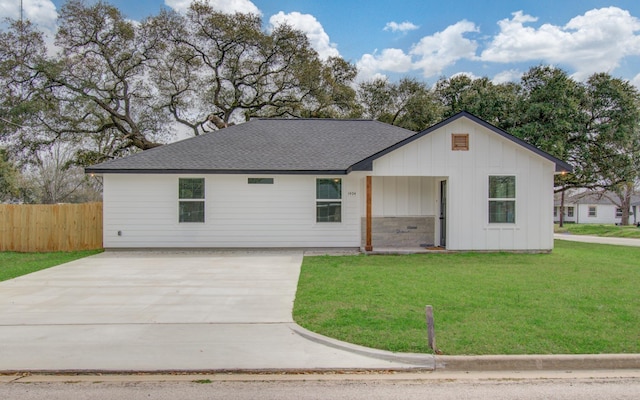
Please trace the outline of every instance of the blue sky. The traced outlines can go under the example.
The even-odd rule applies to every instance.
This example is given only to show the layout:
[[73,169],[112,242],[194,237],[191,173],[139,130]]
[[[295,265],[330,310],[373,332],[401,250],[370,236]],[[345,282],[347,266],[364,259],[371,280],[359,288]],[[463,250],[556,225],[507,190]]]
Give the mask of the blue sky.
[[[532,66],[546,64],[559,66],[581,81],[594,72],[604,72],[627,79],[640,86],[640,0],[520,0],[466,0],[448,1],[400,0],[393,1],[371,0],[364,1],[336,0],[209,0],[222,12],[248,11],[261,13],[266,29],[275,24],[286,22],[307,33],[312,43],[321,56],[339,55],[358,66],[361,80],[383,75],[393,80],[403,76],[414,76],[431,84],[441,77],[464,73],[477,77],[486,76],[497,82],[517,79]],[[156,13],[163,7],[184,11],[190,0],[111,0],[127,17],[137,20]],[[54,30],[56,12],[64,0],[23,0],[26,15],[48,29]],[[0,0],[0,15],[18,16],[18,0]]]

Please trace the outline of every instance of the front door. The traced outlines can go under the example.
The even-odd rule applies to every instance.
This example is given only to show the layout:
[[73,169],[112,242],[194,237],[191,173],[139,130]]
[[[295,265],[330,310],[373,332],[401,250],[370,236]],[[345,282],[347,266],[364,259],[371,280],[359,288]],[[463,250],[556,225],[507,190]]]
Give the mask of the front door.
[[447,200],[446,196],[447,190],[447,182],[447,180],[440,181],[440,213],[439,217],[440,223],[440,241],[439,245],[442,247],[446,247],[446,208]]

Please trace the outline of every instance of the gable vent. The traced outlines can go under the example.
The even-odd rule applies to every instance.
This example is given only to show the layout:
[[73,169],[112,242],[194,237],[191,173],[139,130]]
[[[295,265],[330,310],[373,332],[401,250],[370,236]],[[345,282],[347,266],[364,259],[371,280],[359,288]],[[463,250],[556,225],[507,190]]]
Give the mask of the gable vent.
[[455,151],[468,151],[469,149],[469,134],[453,134],[451,135],[452,139],[452,150]]

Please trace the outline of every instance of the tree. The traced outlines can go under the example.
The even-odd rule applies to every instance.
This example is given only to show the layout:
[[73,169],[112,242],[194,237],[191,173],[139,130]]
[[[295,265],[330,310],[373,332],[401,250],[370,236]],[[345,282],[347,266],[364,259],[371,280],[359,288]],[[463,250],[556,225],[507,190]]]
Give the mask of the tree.
[[185,16],[172,12],[165,12],[145,22],[145,29],[160,38],[163,47],[158,49],[163,56],[156,56],[151,74],[165,102],[162,106],[169,111],[178,122],[188,127],[195,135],[256,117],[307,116],[313,117],[338,116],[349,114],[356,93],[349,87],[356,74],[355,67],[338,58],[321,61],[304,34],[284,24],[268,32],[263,31],[260,16],[238,13],[231,15],[217,12],[206,2],[193,2]]
[[635,87],[627,81],[612,77],[605,73],[598,73],[591,76],[585,84],[587,96],[585,108],[588,117],[584,133],[586,141],[582,155],[590,174],[595,177],[593,186],[601,189],[603,193],[609,191],[616,195],[607,197],[622,210],[621,225],[628,225],[631,196],[635,191],[635,185],[640,176],[640,95]]
[[[521,79],[522,94],[519,101],[516,117],[511,132],[531,144],[562,160],[569,162],[573,168],[573,172],[557,175],[555,181],[556,191],[561,193],[561,210],[564,210],[564,196],[567,189],[581,187],[589,184],[593,179],[585,165],[582,156],[584,149],[584,136],[581,132],[584,125],[585,117],[582,107],[584,100],[584,91],[581,86],[570,77],[561,69],[549,66],[538,66],[530,69]],[[560,217],[560,224],[563,225],[563,211]]]
[[466,75],[462,74],[446,79],[441,79],[435,84],[434,92],[444,108],[443,117],[448,118],[462,111],[466,111],[475,115],[500,128],[505,129],[511,128],[514,124],[513,119],[515,115],[520,94],[520,87],[514,83],[495,84],[485,77],[474,79]]
[[[357,75],[357,68],[340,57],[332,57],[323,62],[318,59],[313,62],[309,72],[301,74],[302,87],[307,89],[307,94],[302,97],[302,102],[300,116],[308,118],[335,118],[354,117],[359,114],[356,98],[356,92],[351,86]],[[316,72],[320,70],[320,75],[314,76]]]
[[434,96],[425,84],[412,78],[403,78],[397,83],[390,82],[382,77],[373,80],[360,83],[358,89],[358,97],[365,117],[377,120],[416,131],[423,130],[442,119],[442,110]]
[[57,103],[63,118],[48,126],[51,130],[63,134],[82,135],[102,139],[103,135],[114,138],[116,143],[110,156],[133,147],[144,150],[158,146],[158,134],[166,132],[166,121],[155,106],[154,92],[146,77],[150,57],[158,42],[145,36],[143,31],[122,15],[118,9],[100,1],[89,7],[79,0],[69,0],[61,9],[56,44],[61,47],[61,56],[43,65],[41,69],[48,80],[48,87]]
[[[44,79],[38,72],[37,67],[47,55],[42,34],[35,30],[34,26],[28,21],[11,21],[7,30],[0,32],[0,83],[3,89],[0,93],[0,139],[4,139],[8,143],[15,143],[16,135],[22,141],[31,142],[30,138],[38,136],[36,127],[41,119],[48,106],[38,95],[44,84]],[[9,142],[9,138],[15,139]]]
[[17,198],[19,194],[19,189],[18,182],[19,172],[11,162],[6,149],[0,148],[0,203],[7,202]]
[[73,148],[64,143],[58,143],[49,148],[38,151],[32,164],[26,166],[20,188],[29,195],[27,202],[43,204],[70,203],[93,201],[101,201],[101,185],[94,179],[84,174],[83,168],[78,166],[75,161],[75,152]]
[[49,148],[56,142],[72,142],[80,157],[91,163],[140,149],[148,149],[160,145],[158,139],[168,131],[167,119],[155,106],[156,98],[153,87],[149,85],[147,66],[151,49],[158,43],[144,36],[136,24],[128,20],[114,7],[100,1],[89,6],[78,0],[68,0],[61,9],[56,43],[60,50],[56,56],[47,55],[40,33],[35,31],[30,23],[13,22],[8,32],[4,33],[0,53],[0,66],[3,80],[10,80],[12,90],[2,96],[2,106],[10,112],[12,130],[6,128],[2,131],[13,135],[12,142],[23,151],[23,158],[36,162],[36,151]]
[[582,110],[582,104],[584,100],[584,92],[579,84],[569,77],[565,71],[551,66],[538,66],[530,69],[521,79],[522,93],[518,110],[519,117],[512,132],[524,140],[561,159],[568,160],[573,156],[574,144],[582,139],[580,133],[585,119]]

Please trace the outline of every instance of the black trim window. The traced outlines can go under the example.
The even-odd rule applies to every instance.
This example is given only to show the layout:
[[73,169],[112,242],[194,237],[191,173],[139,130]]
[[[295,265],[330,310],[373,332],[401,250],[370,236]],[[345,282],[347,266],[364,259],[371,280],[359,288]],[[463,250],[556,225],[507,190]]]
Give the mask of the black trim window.
[[204,178],[179,178],[179,223],[205,223],[205,182]]
[[341,222],[342,192],[342,180],[339,178],[335,178],[327,179],[321,178],[316,180],[316,222]]
[[274,184],[274,178],[250,178],[252,177],[248,178],[248,184]]
[[489,176],[489,199],[488,203],[489,209],[489,223],[515,223],[516,187],[516,176]]

